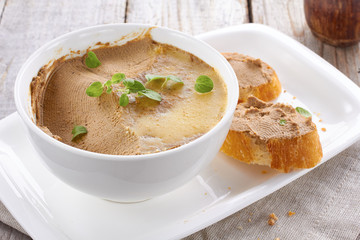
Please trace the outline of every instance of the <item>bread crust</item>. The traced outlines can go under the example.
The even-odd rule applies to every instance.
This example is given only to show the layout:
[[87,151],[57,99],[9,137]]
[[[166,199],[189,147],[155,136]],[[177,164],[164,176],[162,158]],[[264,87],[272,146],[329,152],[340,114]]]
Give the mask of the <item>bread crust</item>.
[[[221,151],[230,156],[243,162],[250,164],[256,164],[268,166],[281,172],[289,172],[295,169],[311,168],[317,165],[321,160],[323,155],[320,141],[316,126],[311,120],[311,117],[306,118],[295,111],[290,105],[266,103],[250,96],[247,103],[239,104],[235,112],[235,116],[232,125],[224,143],[221,148]],[[285,127],[279,124],[279,119],[288,119]],[[261,129],[269,129],[269,132],[263,132],[256,126],[266,126]],[[279,114],[279,118],[274,114],[269,113],[269,109],[271,109]],[[269,116],[276,116],[269,121]],[[267,134],[271,131],[271,135]],[[271,124],[278,124],[277,126]]]
[[287,173],[296,169],[311,168],[315,166],[320,162],[323,155],[318,133],[315,126],[315,130],[304,135],[289,139],[271,139],[265,143],[259,143],[255,137],[250,135],[249,133],[230,130],[226,139],[220,150],[230,156],[243,162],[250,164],[256,164],[268,166],[281,172]]
[[245,88],[243,88],[239,87],[239,102],[246,102],[246,101],[250,96],[254,96],[264,101],[271,101],[275,99],[280,95],[282,87],[280,82],[274,70],[274,73],[270,81],[264,84],[257,86],[253,86]]
[[[247,98],[252,95],[263,101],[270,101],[276,99],[280,95],[281,91],[281,84],[276,73],[274,69],[266,63],[259,59],[256,59],[246,55],[235,53],[222,53],[232,66],[238,78],[239,88],[239,102],[246,102]],[[240,70],[235,67],[236,62],[239,63],[245,63],[249,64],[243,67],[247,66],[247,70],[252,71],[256,70],[262,73],[261,82],[264,82],[261,84],[249,84],[249,79],[239,79],[241,75]]]

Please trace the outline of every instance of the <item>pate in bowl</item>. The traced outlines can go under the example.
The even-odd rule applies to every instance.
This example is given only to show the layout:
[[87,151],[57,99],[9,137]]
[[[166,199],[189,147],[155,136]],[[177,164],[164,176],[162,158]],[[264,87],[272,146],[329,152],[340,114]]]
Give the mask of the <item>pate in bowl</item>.
[[[205,43],[181,32],[161,27],[137,24],[115,24],[91,27],[66,34],[46,44],[29,57],[19,72],[15,85],[15,100],[17,109],[27,128],[31,142],[46,166],[61,180],[80,191],[105,199],[124,202],[135,202],[158,196],[173,190],[190,180],[215,157],[227,134],[238,99],[238,88],[236,76],[228,62],[215,50]],[[77,135],[76,126],[81,134]]]

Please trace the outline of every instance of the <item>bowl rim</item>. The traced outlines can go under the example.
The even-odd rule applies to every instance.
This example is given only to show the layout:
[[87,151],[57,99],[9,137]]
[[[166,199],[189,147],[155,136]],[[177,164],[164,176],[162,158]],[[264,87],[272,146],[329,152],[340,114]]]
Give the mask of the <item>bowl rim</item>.
[[[224,126],[229,119],[231,120],[237,104],[239,89],[236,75],[228,61],[215,49],[205,42],[193,36],[180,31],[157,25],[132,23],[115,23],[111,24],[104,24],[87,27],[75,30],[61,35],[43,45],[30,55],[23,64],[18,73],[15,81],[14,92],[15,103],[17,111],[27,126],[36,134],[44,140],[54,145],[64,151],[67,151],[73,154],[98,160],[117,161],[139,161],[151,158],[170,156],[175,153],[186,149],[212,135],[219,129]],[[129,26],[145,28],[162,29],[196,41],[200,42],[217,55],[221,64],[225,64],[225,68],[229,71],[236,84],[230,88],[228,84],[226,84],[228,95],[230,91],[235,91],[234,100],[227,103],[225,114],[219,122],[207,132],[198,138],[175,148],[154,153],[135,155],[116,155],[100,153],[85,150],[71,146],[55,139],[44,132],[32,121],[21,101],[22,97],[27,97],[32,98],[29,96],[20,96],[20,90],[23,80],[25,71],[31,64],[43,51],[57,43],[72,36],[86,32],[91,32],[106,28],[110,28],[125,26]]]

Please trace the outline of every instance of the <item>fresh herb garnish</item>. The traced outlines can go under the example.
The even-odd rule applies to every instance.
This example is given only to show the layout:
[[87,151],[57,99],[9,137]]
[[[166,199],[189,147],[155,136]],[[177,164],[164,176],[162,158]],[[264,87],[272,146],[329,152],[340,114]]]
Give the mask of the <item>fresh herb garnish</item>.
[[106,93],[110,94],[112,90],[112,89],[111,85],[114,84],[120,83],[125,78],[125,74],[121,73],[117,73],[112,76],[112,79],[107,81],[103,84],[101,82],[97,81],[92,83],[86,90],[86,94],[91,97],[97,97],[101,96],[103,92],[105,87],[106,87]]
[[164,81],[162,85],[161,86],[162,89],[170,79],[171,80],[177,83],[184,84],[182,80],[179,77],[172,75],[163,76],[159,75],[155,75],[147,74],[149,75],[145,75],[146,80],[147,78],[147,83],[152,82],[150,81],[160,80]]
[[93,82],[86,90],[86,94],[91,97],[98,97],[102,95],[104,89],[104,85],[101,82],[97,81],[98,82]]
[[101,65],[101,63],[94,52],[90,51],[87,54],[87,56],[85,60],[85,63],[88,68],[95,68]]
[[139,90],[138,95],[142,96],[143,95],[147,97],[156,101],[161,101],[162,99],[160,94],[155,91],[154,91],[150,89],[146,89],[141,91],[140,92]]
[[127,89],[132,93],[136,93],[138,92],[146,89],[144,85],[140,82],[136,80],[130,79],[125,79],[123,83],[126,88]]
[[297,112],[305,117],[311,117],[312,116],[311,113],[304,109],[300,107],[297,107],[295,108]]
[[88,132],[86,128],[84,126],[78,125],[76,127],[75,125],[72,131],[73,136],[71,141],[73,141],[76,137],[80,135],[85,134]]
[[112,76],[111,80],[106,81],[104,84],[98,81],[91,84],[86,90],[86,94],[91,97],[97,97],[101,96],[106,86],[106,93],[111,93],[112,89],[111,85],[116,84],[123,83],[124,87],[116,90],[122,93],[119,100],[119,106],[127,106],[129,102],[128,94],[133,93],[138,93],[138,96],[144,96],[157,101],[161,101],[162,99],[160,94],[150,89],[145,88],[145,86],[139,81],[132,79],[126,78],[125,74],[121,73],[117,73]]
[[117,84],[121,82],[121,81],[125,79],[125,77],[126,77],[124,73],[115,73],[112,77],[111,81],[113,85],[114,84]]
[[120,102],[119,102],[121,106],[125,106],[128,104],[129,100],[127,94],[134,93],[138,93],[138,96],[144,96],[156,101],[161,101],[162,99],[160,94],[150,89],[145,88],[145,86],[140,82],[136,80],[130,79],[125,79],[123,82],[125,88],[117,90],[122,92],[122,94],[120,98]]
[[125,106],[124,107],[128,105],[129,101],[129,99],[126,93],[123,93],[120,97],[119,101],[119,105],[121,106]]
[[107,87],[106,92],[106,93],[110,94],[112,90],[111,84],[112,86],[112,82],[113,81],[109,80],[108,81],[104,83],[103,87],[106,86]]
[[280,119],[279,123],[282,127],[283,126],[288,122],[284,119]]
[[205,75],[200,75],[196,80],[195,87],[194,87],[197,92],[201,93],[205,93],[210,92],[213,88],[213,83],[212,79]]

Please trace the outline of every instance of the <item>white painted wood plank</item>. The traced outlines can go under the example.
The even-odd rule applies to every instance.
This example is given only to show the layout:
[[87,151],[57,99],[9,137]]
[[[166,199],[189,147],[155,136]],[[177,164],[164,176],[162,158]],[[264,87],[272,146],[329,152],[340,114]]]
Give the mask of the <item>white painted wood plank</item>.
[[0,119],[15,111],[15,105],[13,99],[13,87],[16,76],[21,66],[28,56],[43,44],[52,39],[63,34],[83,27],[106,23],[124,22],[126,0],[112,1],[95,0],[89,1],[83,0],[79,1],[67,0],[56,1],[40,0],[7,0],[3,13],[0,26],[0,50],[1,54],[0,59]]
[[236,25],[248,22],[247,0],[185,0],[181,1],[171,0],[160,0],[156,1],[150,0],[128,0],[127,17],[127,22],[140,23],[144,23],[164,26],[182,31],[193,35],[219,28],[227,26]]

